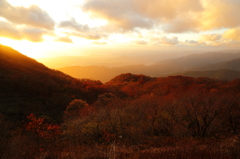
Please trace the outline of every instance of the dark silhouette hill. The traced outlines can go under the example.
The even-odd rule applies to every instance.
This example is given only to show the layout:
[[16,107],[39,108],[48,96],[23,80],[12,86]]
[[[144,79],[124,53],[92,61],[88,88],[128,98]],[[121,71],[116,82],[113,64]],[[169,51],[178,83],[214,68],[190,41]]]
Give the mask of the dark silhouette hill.
[[87,93],[84,88],[84,84],[79,80],[73,78],[59,71],[53,70],[46,67],[42,64],[37,62],[37,61],[26,56],[7,46],[0,45],[0,110],[0,114],[13,117],[13,118],[21,120],[23,116],[30,113],[34,113],[38,115],[47,116],[53,119],[60,119],[61,114],[66,107],[72,99],[77,98],[87,100]]

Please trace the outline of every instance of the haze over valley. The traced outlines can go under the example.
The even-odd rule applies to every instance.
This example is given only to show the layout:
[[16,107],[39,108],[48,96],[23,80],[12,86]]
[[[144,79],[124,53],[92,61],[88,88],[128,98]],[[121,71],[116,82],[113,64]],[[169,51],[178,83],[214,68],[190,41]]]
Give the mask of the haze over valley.
[[[84,78],[98,80],[105,83],[120,74],[126,73],[141,74],[154,77],[163,77],[171,75],[185,75],[192,76],[189,71],[208,71],[219,70],[226,69],[218,76],[214,76],[212,71],[207,73],[195,72],[194,77],[210,77],[220,79],[234,79],[239,77],[239,73],[235,71],[240,71],[239,61],[240,55],[240,51],[236,50],[225,50],[223,51],[219,51],[203,53],[198,53],[186,55],[178,58],[173,58],[169,57],[166,59],[161,56],[162,55],[157,56],[141,57],[130,57],[124,56],[113,58],[109,58],[105,57],[104,59],[100,57],[97,59],[93,59],[86,57],[59,57],[47,59],[41,60],[43,61],[45,60],[45,64],[50,66],[53,64],[47,61],[48,60],[55,61],[54,65],[60,68],[55,68],[76,78]],[[231,72],[236,75],[228,77],[230,75],[224,75],[227,71],[229,74],[231,70],[236,72]],[[91,65],[88,64],[83,62],[90,61]],[[65,67],[59,67],[64,65]]]

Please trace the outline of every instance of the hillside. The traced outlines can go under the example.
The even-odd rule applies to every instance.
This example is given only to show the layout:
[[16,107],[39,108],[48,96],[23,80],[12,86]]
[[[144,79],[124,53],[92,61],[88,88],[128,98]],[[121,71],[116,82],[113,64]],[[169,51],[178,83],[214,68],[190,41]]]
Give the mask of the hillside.
[[8,115],[17,119],[21,120],[26,114],[33,113],[40,115],[47,116],[53,119],[60,119],[63,111],[72,99],[77,98],[88,100],[88,93],[86,92],[84,82],[82,82],[58,71],[47,68],[43,64],[39,63],[35,60],[23,55],[9,47],[4,46],[0,44],[0,86],[1,90],[0,95],[0,113],[3,114]]

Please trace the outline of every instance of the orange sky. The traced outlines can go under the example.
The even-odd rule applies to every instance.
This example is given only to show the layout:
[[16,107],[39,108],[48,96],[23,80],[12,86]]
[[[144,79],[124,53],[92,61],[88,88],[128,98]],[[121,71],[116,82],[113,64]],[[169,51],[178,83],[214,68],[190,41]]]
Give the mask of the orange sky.
[[114,53],[114,50],[122,48],[134,50],[136,52],[139,50],[152,50],[160,52],[164,50],[186,50],[184,49],[196,50],[200,48],[209,49],[240,49],[240,20],[239,16],[240,4],[240,0],[148,0],[70,0],[66,1],[48,0],[23,0],[19,1],[13,0],[0,0],[0,44],[8,45],[31,57],[37,58],[42,57],[80,55],[94,54],[105,52]]

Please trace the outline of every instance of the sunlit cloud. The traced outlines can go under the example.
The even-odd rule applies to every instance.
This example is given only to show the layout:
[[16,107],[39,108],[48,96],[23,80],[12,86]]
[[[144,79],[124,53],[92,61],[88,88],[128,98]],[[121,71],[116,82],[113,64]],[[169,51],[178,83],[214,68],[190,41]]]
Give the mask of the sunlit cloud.
[[83,11],[89,12],[93,17],[98,17],[109,20],[109,25],[113,25],[114,26],[119,30],[121,31],[121,29],[126,30],[130,30],[135,28],[136,27],[145,28],[149,28],[152,26],[152,22],[134,10],[134,5],[132,1],[124,0],[120,1],[116,0],[111,1],[109,0],[104,1],[96,0],[88,0],[82,7]]
[[89,29],[88,25],[84,25],[78,24],[74,18],[71,19],[66,21],[64,21],[60,22],[59,26],[57,27],[62,28],[71,29],[76,31],[85,32],[83,31],[88,31]]
[[181,43],[184,45],[194,46],[198,46],[201,45],[199,46],[204,45],[206,44],[198,41],[192,40],[185,40],[185,41]]
[[[184,31],[190,27],[186,26],[190,24],[189,20],[178,18],[181,17],[190,17],[192,12],[198,12],[202,10],[201,4],[199,0],[174,0],[164,1],[154,0],[150,1],[138,0],[131,0],[133,1],[124,0],[120,1],[116,0],[111,1],[109,0],[104,1],[98,0],[88,0],[83,7],[83,10],[87,12],[96,17],[99,17],[107,19],[110,21],[109,25],[113,25],[118,27],[119,29],[130,30],[137,28],[144,28],[148,29],[152,28],[156,25],[165,25],[164,30],[176,32]],[[170,26],[171,22],[177,23]],[[174,26],[178,24],[180,26]],[[177,28],[181,26],[183,28]]]
[[163,37],[159,37],[157,40],[157,43],[161,45],[177,45],[179,43],[178,38],[179,37],[173,36],[175,37],[171,37],[161,36]]
[[95,41],[93,42],[92,43],[92,44],[99,45],[106,45],[107,43],[103,41]]
[[236,27],[238,28],[233,28],[226,31],[223,35],[224,38],[227,39],[240,41],[240,27]]
[[50,30],[54,29],[54,24],[55,26],[54,20],[48,15],[49,14],[37,6],[30,6],[29,8],[21,7],[15,7],[11,5],[5,0],[0,0],[0,16],[6,19],[11,22],[15,23],[19,25],[29,25],[33,27],[37,27],[46,29]]
[[204,42],[205,41],[211,41],[212,42],[220,40],[222,36],[219,34],[203,34],[202,36],[201,34],[200,41]]
[[5,37],[13,39],[20,40],[21,38],[19,31],[14,27],[11,23],[3,21],[0,21],[0,35],[1,37]]
[[45,30],[37,28],[23,27],[17,27],[11,23],[2,21],[0,21],[0,33],[1,37],[12,38],[10,39],[21,40],[23,39],[28,40],[34,42],[39,42],[43,41],[42,35],[49,33]]
[[206,30],[222,28],[236,27],[236,26],[240,25],[239,11],[240,5],[240,1],[236,0],[217,0],[213,1],[209,0],[204,0],[203,2],[205,10],[200,14],[199,20],[201,23],[201,30]]
[[135,44],[140,45],[147,45],[148,43],[148,41],[143,40],[142,40],[135,41]]
[[60,37],[55,40],[55,41],[67,43],[73,43],[72,39],[68,37]]

